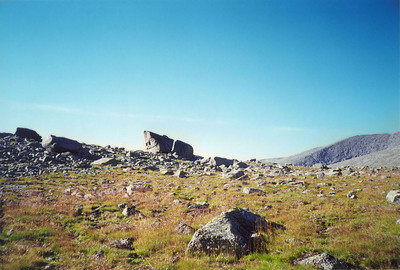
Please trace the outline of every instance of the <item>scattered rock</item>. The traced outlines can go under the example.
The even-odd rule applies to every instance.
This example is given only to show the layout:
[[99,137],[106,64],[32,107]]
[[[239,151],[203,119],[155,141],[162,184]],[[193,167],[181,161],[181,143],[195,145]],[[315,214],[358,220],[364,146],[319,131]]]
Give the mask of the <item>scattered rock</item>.
[[165,168],[161,168],[163,169],[160,169],[160,173],[163,175],[172,175],[174,174],[173,170]]
[[14,228],[11,228],[7,233],[7,234],[5,235],[10,236],[14,233]]
[[142,192],[151,191],[153,190],[152,186],[148,184],[144,184],[143,182],[137,181],[138,182],[133,182],[128,186],[126,190],[128,195],[132,195],[135,192]]
[[78,205],[78,207],[76,209],[74,213],[74,217],[77,217],[82,216],[83,212],[83,205]]
[[234,165],[235,168],[244,169],[248,168],[248,165],[246,163],[242,162],[239,162],[235,164]]
[[222,174],[222,178],[228,178],[237,179],[245,175],[243,171],[239,170],[232,170],[232,171]]
[[109,165],[114,166],[118,164],[118,161],[114,158],[103,158],[99,159],[91,163],[92,167],[94,165],[102,165],[106,166]]
[[319,269],[325,270],[338,269],[354,269],[354,266],[351,265],[334,257],[333,256],[326,253],[322,253],[320,254],[314,255],[300,260],[296,262],[296,264],[303,265],[310,265]]
[[294,245],[299,244],[303,244],[304,242],[303,240],[295,238],[290,238],[288,241],[289,244]]
[[99,260],[105,257],[104,251],[102,250],[98,250],[97,252],[90,256],[92,259]]
[[136,209],[136,206],[133,206],[129,207],[126,203],[123,209],[122,208],[122,213],[125,217],[134,216],[141,218],[145,218],[146,216],[140,212],[140,211]]
[[267,193],[263,191],[263,190],[255,188],[249,187],[245,187],[242,192],[246,194],[257,193],[264,195]]
[[352,199],[356,199],[357,197],[355,191],[350,191],[347,195],[348,198]]
[[120,249],[133,250],[132,243],[133,245],[134,239],[135,238],[123,238],[114,241],[106,245],[108,247]]
[[133,269],[134,270],[154,270],[156,269],[151,266],[147,265],[144,266],[140,266]]
[[176,232],[180,234],[187,235],[191,235],[195,233],[195,229],[188,225],[182,222],[180,223],[179,223],[175,229],[175,233]]
[[184,178],[186,174],[185,173],[185,172],[181,170],[177,170],[174,174],[174,176],[178,177],[179,178]]
[[400,203],[400,190],[393,190],[389,192],[388,192],[386,196],[387,201],[391,203]]
[[197,202],[194,204],[192,204],[188,206],[188,209],[205,209],[209,207],[209,204],[206,202]]

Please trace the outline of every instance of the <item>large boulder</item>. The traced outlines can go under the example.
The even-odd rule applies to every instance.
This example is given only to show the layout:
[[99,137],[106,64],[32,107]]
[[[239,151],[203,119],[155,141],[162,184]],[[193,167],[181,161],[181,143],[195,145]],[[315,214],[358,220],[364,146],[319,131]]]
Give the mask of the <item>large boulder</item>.
[[174,152],[180,156],[188,159],[192,159],[193,157],[193,147],[190,145],[186,143],[179,140],[176,140],[174,145],[173,152]]
[[145,149],[153,153],[171,153],[174,141],[174,140],[165,135],[162,136],[158,134],[148,131],[144,131],[144,137]]
[[264,218],[245,209],[239,208],[234,208],[226,212],[224,212],[219,216],[209,222],[195,233],[188,245],[187,252],[198,254],[201,253],[212,254],[227,253],[239,256],[249,253],[261,239],[257,233],[266,230],[269,224]]
[[24,128],[18,127],[15,133],[15,135],[20,137],[22,138],[31,139],[40,142],[42,141],[42,137],[35,131],[27,128]]
[[47,150],[51,152],[61,153],[66,152],[70,152],[75,154],[79,154],[84,152],[83,149],[82,144],[74,140],[63,137],[59,137],[52,135],[49,136],[43,140],[42,145]]
[[219,157],[214,157],[209,160],[210,165],[215,166],[225,165],[227,167],[233,165],[234,161],[235,160]]

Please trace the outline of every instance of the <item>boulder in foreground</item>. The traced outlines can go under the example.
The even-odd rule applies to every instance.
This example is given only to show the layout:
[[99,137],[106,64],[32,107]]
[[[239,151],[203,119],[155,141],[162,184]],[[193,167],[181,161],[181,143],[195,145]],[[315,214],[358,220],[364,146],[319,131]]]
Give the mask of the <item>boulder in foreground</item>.
[[270,223],[259,215],[253,213],[246,209],[240,208],[234,208],[226,212],[224,212],[219,216],[213,219],[200,229],[196,231],[188,245],[187,252],[198,254],[202,253],[211,254],[227,253],[235,255],[239,257],[246,254],[255,249],[255,247],[259,245],[262,239],[258,233],[264,231],[269,227]]
[[49,135],[46,139],[43,140],[42,145],[47,151],[52,152],[61,153],[66,152],[70,152],[76,154],[82,153],[83,149],[82,144],[74,140],[62,137],[58,137],[53,135]]

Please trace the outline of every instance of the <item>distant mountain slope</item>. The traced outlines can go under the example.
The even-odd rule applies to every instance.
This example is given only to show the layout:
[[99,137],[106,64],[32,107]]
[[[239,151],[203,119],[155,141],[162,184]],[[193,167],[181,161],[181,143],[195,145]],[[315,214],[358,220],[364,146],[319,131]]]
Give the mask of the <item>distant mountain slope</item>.
[[328,165],[363,156],[388,149],[389,150],[398,146],[400,146],[400,132],[388,134],[359,135],[345,139],[324,147],[315,148],[299,154],[284,158],[274,159],[266,159],[270,162],[275,162],[281,164],[289,163],[294,165],[305,166],[311,166],[315,164],[320,163]]
[[400,146],[396,146],[398,147],[388,148],[388,149],[376,152],[366,155],[347,160],[337,163],[331,164],[330,167],[342,167],[346,166],[357,167],[362,167],[366,166],[375,167],[400,167]]

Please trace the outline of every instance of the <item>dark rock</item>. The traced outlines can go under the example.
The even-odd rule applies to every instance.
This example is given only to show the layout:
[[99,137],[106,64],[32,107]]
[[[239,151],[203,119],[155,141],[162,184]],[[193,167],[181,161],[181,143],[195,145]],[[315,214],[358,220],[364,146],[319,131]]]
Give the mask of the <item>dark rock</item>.
[[174,174],[174,176],[178,177],[179,178],[183,178],[187,175],[186,174],[185,172],[181,170],[177,170]]
[[193,157],[193,147],[190,145],[186,143],[179,140],[176,140],[174,145],[173,152],[177,153],[180,156],[188,159],[192,159]]
[[249,166],[245,163],[243,162],[239,162],[234,165],[235,168],[245,169]]
[[74,213],[74,217],[77,217],[82,216],[83,212],[83,205],[78,205],[78,207],[76,209]]
[[225,173],[221,176],[224,178],[231,178],[236,179],[241,177],[244,176],[244,172],[240,170],[232,170],[232,171]]
[[174,140],[165,135],[162,136],[152,132],[148,131],[144,131],[144,137],[145,149],[153,153],[168,153],[172,151],[173,144]]
[[62,137],[58,137],[53,135],[49,135],[46,139],[43,140],[42,145],[47,150],[50,152],[54,152],[58,153],[69,152],[73,153],[78,154],[83,152],[82,144],[74,140]]
[[214,157],[212,158],[211,158],[209,162],[210,164],[210,165],[214,166],[218,166],[223,165],[228,166],[226,167],[233,165],[233,160],[231,159],[224,158],[218,157]]
[[35,131],[27,128],[22,128],[18,127],[15,133],[15,135],[20,137],[22,138],[31,139],[40,142],[42,141],[42,137]]
[[226,212],[224,212],[219,216],[209,222],[195,233],[188,245],[187,252],[194,253],[216,254],[223,253],[235,254],[237,257],[249,253],[253,245],[253,234],[261,231],[265,231],[269,226],[269,224],[264,218],[245,209],[239,208],[234,208]]

